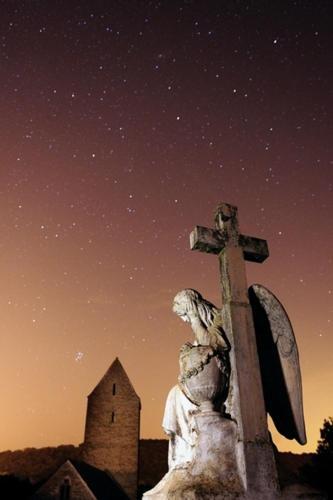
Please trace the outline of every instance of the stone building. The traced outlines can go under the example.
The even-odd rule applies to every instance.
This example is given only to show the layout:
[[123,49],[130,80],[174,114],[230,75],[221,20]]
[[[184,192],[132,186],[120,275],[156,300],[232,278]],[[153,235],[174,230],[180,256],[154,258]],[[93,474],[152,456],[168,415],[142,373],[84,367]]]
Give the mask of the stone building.
[[85,433],[80,461],[68,460],[55,471],[31,497],[35,500],[112,500],[120,499],[136,500],[138,491],[140,414],[141,406],[140,400],[118,358],[116,358],[100,381],[88,397]]
[[122,500],[128,500],[127,496],[113,479],[111,475],[85,463],[67,460],[43,484],[33,496],[31,500],[109,500],[113,499]]
[[85,462],[99,469],[109,471],[126,493],[130,499],[135,499],[137,495],[139,447],[140,415],[141,404],[139,398],[118,358],[117,357],[100,381],[88,397],[87,413],[82,458]]

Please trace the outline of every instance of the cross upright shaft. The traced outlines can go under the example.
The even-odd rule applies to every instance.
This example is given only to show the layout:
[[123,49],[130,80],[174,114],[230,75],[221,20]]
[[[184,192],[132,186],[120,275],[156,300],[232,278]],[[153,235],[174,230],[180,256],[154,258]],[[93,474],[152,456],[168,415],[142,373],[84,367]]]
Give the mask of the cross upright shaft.
[[218,206],[215,216],[216,229],[212,229],[196,226],[190,237],[191,249],[211,253],[218,254],[220,269],[220,281],[222,296],[222,316],[224,328],[231,345],[230,358],[232,370],[230,384],[231,389],[226,404],[226,410],[237,423],[238,429],[238,439],[242,444],[243,466],[246,472],[245,487],[255,491],[265,491],[266,485],[259,485],[254,466],[259,468],[261,460],[271,463],[272,474],[270,480],[274,482],[275,468],[269,437],[254,327],[251,307],[249,301],[246,275],[245,260],[256,262],[263,262],[269,255],[267,241],[240,234],[238,228],[237,207],[224,203]]

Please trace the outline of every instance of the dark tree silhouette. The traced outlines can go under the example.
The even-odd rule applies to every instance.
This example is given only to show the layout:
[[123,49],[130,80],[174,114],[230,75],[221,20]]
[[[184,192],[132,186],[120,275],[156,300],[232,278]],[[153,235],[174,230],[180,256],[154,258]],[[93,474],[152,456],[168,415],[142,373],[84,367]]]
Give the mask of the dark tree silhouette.
[[324,420],[323,428],[319,430],[321,439],[318,441],[317,452],[318,455],[330,457],[332,460],[333,452],[333,418],[329,416],[329,420]]
[[1,500],[22,500],[27,499],[32,492],[32,488],[31,484],[29,480],[25,478],[21,478],[17,476],[4,474],[0,476],[0,496]]
[[312,459],[312,463],[304,466],[302,470],[302,475],[306,481],[315,487],[327,493],[329,499],[333,499],[333,418],[331,417],[324,421],[323,426],[320,430],[320,439],[318,442],[316,453]]

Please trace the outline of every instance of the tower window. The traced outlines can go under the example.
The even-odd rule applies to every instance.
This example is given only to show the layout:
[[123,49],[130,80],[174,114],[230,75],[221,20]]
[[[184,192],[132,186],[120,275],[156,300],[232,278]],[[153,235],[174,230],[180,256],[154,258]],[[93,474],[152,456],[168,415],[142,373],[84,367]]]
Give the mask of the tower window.
[[62,500],[70,500],[70,496],[71,484],[70,479],[67,477],[65,477],[61,485],[60,484],[59,499]]
[[117,384],[113,383],[113,387],[112,392],[113,395],[116,395],[116,385]]
[[116,415],[114,411],[113,411],[111,415],[111,423],[114,423],[116,420]]

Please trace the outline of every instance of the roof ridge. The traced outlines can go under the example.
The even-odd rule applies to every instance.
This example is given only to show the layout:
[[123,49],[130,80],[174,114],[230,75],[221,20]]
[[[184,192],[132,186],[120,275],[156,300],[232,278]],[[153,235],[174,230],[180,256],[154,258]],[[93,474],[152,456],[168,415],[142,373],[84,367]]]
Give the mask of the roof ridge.
[[88,394],[88,398],[91,396],[102,383],[103,381],[107,379],[107,378],[114,369],[119,368],[121,372],[125,377],[126,381],[127,381],[129,386],[133,393],[138,399],[140,402],[140,399],[126,371],[123,366],[118,357],[116,357],[111,364],[99,381],[95,386],[92,391]]

